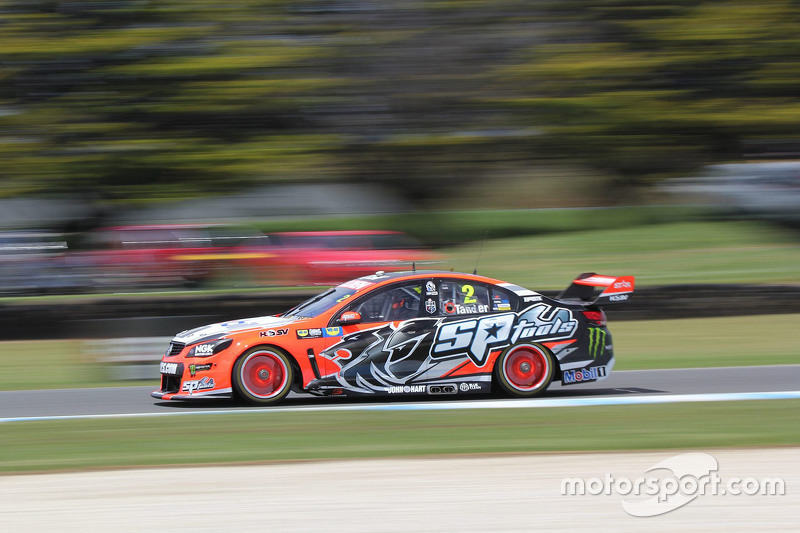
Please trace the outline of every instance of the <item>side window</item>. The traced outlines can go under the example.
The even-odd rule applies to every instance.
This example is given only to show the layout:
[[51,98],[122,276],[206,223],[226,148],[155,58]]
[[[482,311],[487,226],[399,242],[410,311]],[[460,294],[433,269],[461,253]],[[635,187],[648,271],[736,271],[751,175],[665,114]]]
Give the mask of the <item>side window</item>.
[[418,317],[423,287],[421,282],[417,281],[412,283],[391,287],[368,297],[364,300],[356,304],[348,310],[360,312],[363,323],[405,320]]
[[490,287],[491,301],[491,312],[504,312],[516,310],[517,296],[510,292],[495,286]]
[[457,280],[443,280],[440,285],[440,305],[444,316],[485,313],[490,312],[490,300],[488,287],[480,283],[468,282]]

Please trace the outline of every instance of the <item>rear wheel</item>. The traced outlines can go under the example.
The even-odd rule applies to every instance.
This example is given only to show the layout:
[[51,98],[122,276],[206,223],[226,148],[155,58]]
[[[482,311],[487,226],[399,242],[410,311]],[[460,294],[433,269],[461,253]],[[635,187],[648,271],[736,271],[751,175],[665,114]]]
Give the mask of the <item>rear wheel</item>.
[[234,391],[237,397],[249,403],[257,405],[270,405],[280,402],[289,392],[293,383],[294,373],[289,356],[279,349],[272,347],[256,347],[242,354],[235,362],[232,373],[232,382]]
[[554,377],[555,364],[553,357],[547,349],[538,345],[526,344],[509,347],[498,359],[495,364],[494,373],[496,381],[505,392],[513,396],[522,397],[533,397],[545,391]]

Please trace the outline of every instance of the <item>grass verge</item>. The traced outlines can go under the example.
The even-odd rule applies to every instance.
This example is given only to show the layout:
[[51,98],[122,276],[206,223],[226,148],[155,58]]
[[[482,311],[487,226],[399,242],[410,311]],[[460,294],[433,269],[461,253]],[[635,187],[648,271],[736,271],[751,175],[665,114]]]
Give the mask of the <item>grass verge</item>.
[[3,424],[0,442],[0,472],[18,472],[171,465],[472,454],[661,449],[749,446],[797,445],[800,441],[799,400],[785,400],[574,408],[470,410],[466,411],[255,413],[158,418],[32,422]]
[[797,284],[800,279],[800,253],[796,233],[762,224],[747,222],[691,223],[686,222],[651,226],[632,225],[626,228],[488,240],[482,248],[480,242],[443,250],[454,270],[471,272],[478,262],[478,273],[511,282],[536,290],[565,288],[576,274],[592,271],[612,275],[634,275],[638,286],[650,286],[692,283],[708,283]]
[[800,315],[796,314],[781,315],[765,315],[675,320],[610,322],[609,326],[613,335],[616,360],[615,370],[625,370],[791,364],[800,364],[798,349],[800,345]]

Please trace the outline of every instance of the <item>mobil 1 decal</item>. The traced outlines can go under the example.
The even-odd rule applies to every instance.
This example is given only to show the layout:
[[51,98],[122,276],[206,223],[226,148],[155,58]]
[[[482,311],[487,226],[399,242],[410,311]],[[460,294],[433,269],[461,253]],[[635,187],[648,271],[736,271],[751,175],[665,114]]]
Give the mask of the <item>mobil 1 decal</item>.
[[486,362],[488,355],[492,350],[521,342],[536,342],[566,339],[573,336],[579,324],[569,309],[555,307],[541,302],[519,313],[506,313],[442,323],[438,329],[429,353],[433,359],[439,359],[467,355],[476,365],[481,366]]

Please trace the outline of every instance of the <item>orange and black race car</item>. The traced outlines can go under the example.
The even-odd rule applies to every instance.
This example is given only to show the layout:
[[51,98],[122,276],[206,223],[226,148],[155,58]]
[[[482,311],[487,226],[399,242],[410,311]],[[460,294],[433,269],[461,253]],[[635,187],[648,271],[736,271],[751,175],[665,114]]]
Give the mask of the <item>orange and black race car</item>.
[[555,299],[516,285],[476,275],[434,271],[392,273],[380,272],[343,283],[277,316],[258,317],[210,325],[178,333],[161,361],[161,388],[151,396],[164,400],[231,396],[254,404],[267,405],[281,401],[292,389],[318,395],[447,395],[485,393],[497,388],[513,396],[530,397],[542,393],[554,379],[565,385],[599,381],[609,376],[614,363],[613,345],[602,306],[627,301],[634,289],[633,276],[614,277],[589,273],[580,275]]

